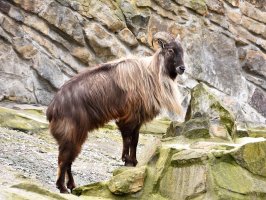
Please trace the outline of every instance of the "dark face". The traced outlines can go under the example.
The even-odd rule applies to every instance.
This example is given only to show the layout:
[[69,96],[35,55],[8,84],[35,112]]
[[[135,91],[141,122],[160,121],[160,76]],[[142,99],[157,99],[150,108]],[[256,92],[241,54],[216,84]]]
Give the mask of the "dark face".
[[167,71],[172,79],[175,79],[178,74],[183,74],[185,70],[185,64],[184,66],[183,56],[184,54],[183,49],[179,42],[171,42],[167,44],[164,44],[162,47],[162,54],[164,55],[165,59],[165,66]]

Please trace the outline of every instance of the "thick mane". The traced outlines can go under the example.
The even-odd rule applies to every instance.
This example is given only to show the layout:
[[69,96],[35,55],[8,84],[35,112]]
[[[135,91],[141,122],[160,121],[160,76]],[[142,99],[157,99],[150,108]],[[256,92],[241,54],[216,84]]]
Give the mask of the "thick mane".
[[164,57],[160,53],[159,49],[154,56],[141,59],[128,59],[120,60],[115,67],[115,71],[114,75],[116,78],[114,79],[117,85],[123,90],[129,94],[131,94],[129,99],[133,97],[132,101],[135,101],[139,99],[139,103],[142,103],[146,111],[148,111],[155,107],[155,109],[159,110],[162,108],[166,109],[177,114],[181,114],[182,110],[179,101],[179,94],[177,89],[177,85],[166,73],[163,65],[164,61]]

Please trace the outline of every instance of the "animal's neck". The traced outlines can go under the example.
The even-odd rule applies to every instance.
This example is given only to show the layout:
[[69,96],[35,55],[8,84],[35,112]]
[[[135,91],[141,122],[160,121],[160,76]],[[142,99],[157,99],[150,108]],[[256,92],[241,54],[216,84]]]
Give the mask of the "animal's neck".
[[151,56],[143,58],[142,59],[143,64],[152,72],[159,75],[161,71],[161,66],[163,66],[163,59],[160,54],[160,50],[159,50],[152,56]]

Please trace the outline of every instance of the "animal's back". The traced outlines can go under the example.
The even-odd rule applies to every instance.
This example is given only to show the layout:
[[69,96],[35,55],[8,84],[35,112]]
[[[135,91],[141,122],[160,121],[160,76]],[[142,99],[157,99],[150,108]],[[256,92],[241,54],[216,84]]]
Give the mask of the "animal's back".
[[125,102],[123,91],[117,86],[111,77],[110,78],[113,69],[109,66],[104,66],[90,70],[89,70],[74,77],[64,84],[57,93],[48,107],[46,115],[50,123],[50,130],[52,134],[57,140],[61,140],[63,138],[69,137],[69,139],[74,139],[74,134],[79,134],[86,135],[88,131],[92,130],[101,126],[105,123],[112,119],[118,118],[122,114],[119,110],[123,110],[123,102]]

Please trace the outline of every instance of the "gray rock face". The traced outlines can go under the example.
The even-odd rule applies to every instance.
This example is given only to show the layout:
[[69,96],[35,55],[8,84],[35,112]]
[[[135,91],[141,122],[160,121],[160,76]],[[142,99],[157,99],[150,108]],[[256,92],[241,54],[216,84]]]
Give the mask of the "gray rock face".
[[[71,0],[36,0],[32,2],[16,0],[1,0],[0,5],[0,84],[0,99],[9,99],[21,102],[48,104],[56,91],[66,80],[85,68],[104,62],[130,55],[146,56],[152,53],[151,43],[153,35],[158,31],[167,31],[175,36],[179,33],[184,47],[187,70],[183,78],[183,88],[187,91],[193,87],[199,82],[203,82],[212,88],[225,103],[236,113],[238,121],[251,121],[265,123],[266,70],[266,20],[265,2],[261,0],[250,0],[246,1],[228,0],[185,1],[139,0],[135,1],[125,0],[108,1],[104,0],[97,1]],[[186,110],[188,102],[183,103]],[[184,98],[186,102],[190,98]]]

